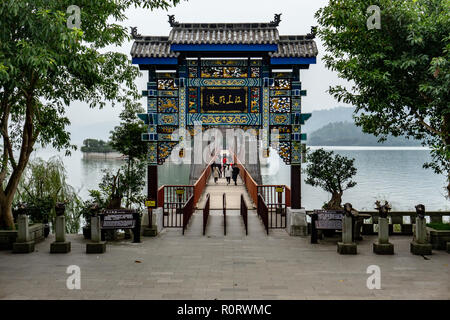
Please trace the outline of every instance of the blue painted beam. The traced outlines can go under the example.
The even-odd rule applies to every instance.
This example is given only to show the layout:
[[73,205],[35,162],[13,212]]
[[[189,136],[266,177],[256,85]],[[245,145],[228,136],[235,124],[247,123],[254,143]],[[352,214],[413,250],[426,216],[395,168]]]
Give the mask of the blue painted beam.
[[311,113],[302,113],[301,116],[301,124],[304,125],[305,123],[312,115]]
[[145,65],[177,65],[178,63],[178,58],[132,58],[132,64]]
[[142,122],[143,120],[145,124],[149,124],[149,118],[147,113],[145,114],[137,114],[138,118],[142,120]]
[[278,51],[278,44],[171,44],[171,51],[183,52],[190,51],[222,51],[231,52],[260,51]]
[[270,63],[273,65],[304,65],[315,64],[318,62],[317,61],[316,57],[304,58],[296,58],[290,57],[292,58],[286,57],[288,58],[271,58]]

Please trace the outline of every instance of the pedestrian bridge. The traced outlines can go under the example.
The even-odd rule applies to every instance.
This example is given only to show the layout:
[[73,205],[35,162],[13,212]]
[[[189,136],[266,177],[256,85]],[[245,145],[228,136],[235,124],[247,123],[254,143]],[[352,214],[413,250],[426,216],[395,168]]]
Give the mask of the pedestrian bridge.
[[237,165],[240,170],[236,186],[232,180],[229,186],[223,176],[215,183],[211,173],[213,164],[219,152],[204,169],[193,185],[164,185],[158,189],[158,206],[163,208],[163,228],[181,228],[183,235],[203,233],[205,235],[222,234],[227,236],[230,232],[248,234],[249,223],[252,231],[269,234],[269,229],[279,229],[286,228],[286,210],[290,205],[291,194],[289,186],[283,185],[264,185],[256,183],[249,171],[234,154],[233,163]]

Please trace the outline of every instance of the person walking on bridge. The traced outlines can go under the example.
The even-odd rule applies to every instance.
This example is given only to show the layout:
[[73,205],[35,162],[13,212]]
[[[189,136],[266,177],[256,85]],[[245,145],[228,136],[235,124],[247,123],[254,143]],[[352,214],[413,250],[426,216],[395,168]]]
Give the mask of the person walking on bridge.
[[229,166],[231,165],[228,165],[224,164],[225,168],[224,169],[225,178],[226,176],[227,185],[229,185],[231,181],[232,171],[231,167]]
[[213,169],[213,173],[214,181],[217,185],[217,182],[219,178],[220,174],[219,175],[219,170],[217,166],[214,166]]
[[235,165],[237,164],[233,164],[232,175],[233,180],[235,183],[236,186],[237,184],[237,176],[239,175],[240,169]]

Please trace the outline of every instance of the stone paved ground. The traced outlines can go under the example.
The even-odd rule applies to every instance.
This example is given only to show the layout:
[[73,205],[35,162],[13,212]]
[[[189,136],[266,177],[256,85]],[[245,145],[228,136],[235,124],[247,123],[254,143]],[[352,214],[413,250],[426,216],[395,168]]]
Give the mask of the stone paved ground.
[[[392,256],[378,256],[372,253],[372,243],[376,238],[367,236],[358,244],[358,256],[342,256],[336,253],[336,239],[331,239],[312,246],[307,238],[289,237],[284,230],[271,230],[269,237],[264,234],[264,230],[254,211],[249,214],[249,236],[244,235],[242,222],[237,212],[230,212],[227,218],[228,236],[223,236],[223,219],[219,211],[212,211],[206,237],[201,236],[201,217],[199,213],[194,216],[188,231],[183,238],[180,229],[165,230],[157,238],[144,238],[142,243],[134,244],[127,241],[108,244],[106,254],[88,256],[85,252],[85,242],[81,235],[71,235],[72,252],[68,254],[49,254],[52,236],[36,246],[36,252],[29,254],[13,254],[9,251],[0,251],[0,299],[320,299],[450,299],[450,255],[444,251],[435,251],[427,259],[409,254],[410,237],[397,236],[390,239],[395,246],[396,254]],[[67,290],[66,285],[66,268],[70,265],[78,265],[81,269],[81,290]],[[378,265],[381,269],[381,290],[369,290],[366,286],[367,277],[366,268],[370,265]]]

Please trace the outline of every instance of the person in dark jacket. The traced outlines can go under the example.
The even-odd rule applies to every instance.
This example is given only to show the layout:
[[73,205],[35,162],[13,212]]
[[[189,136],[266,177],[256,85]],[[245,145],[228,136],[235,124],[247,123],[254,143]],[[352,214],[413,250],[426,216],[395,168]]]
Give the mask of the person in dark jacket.
[[235,183],[236,186],[237,184],[237,178],[239,174],[240,170],[234,163],[233,165],[232,174],[232,178]]

